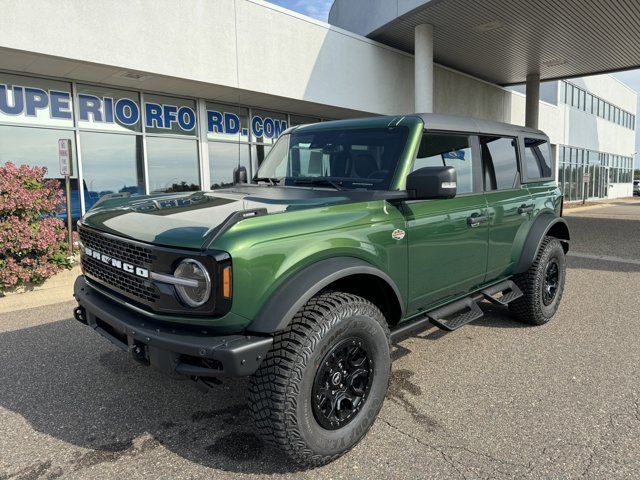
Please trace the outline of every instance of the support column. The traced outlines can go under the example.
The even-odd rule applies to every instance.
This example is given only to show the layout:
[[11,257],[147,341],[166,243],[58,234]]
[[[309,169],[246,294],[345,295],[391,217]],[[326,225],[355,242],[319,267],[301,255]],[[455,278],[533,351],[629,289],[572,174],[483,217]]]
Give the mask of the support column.
[[528,74],[526,81],[526,116],[525,123],[527,127],[538,129],[539,121],[540,84],[540,74]]
[[434,105],[434,73],[433,50],[433,25],[422,24],[415,27],[415,113],[432,113]]

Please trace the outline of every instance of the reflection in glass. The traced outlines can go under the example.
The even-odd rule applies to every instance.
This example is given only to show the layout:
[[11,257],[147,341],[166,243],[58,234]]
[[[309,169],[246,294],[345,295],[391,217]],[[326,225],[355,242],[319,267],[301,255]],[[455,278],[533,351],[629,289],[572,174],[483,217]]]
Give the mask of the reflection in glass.
[[[96,129],[120,132],[141,132],[142,114],[140,110],[140,97],[138,93],[114,88],[85,85],[77,85],[80,102],[83,106],[79,111],[79,127],[86,129]],[[138,121],[134,123],[135,113],[131,108],[138,108],[137,115]],[[126,122],[134,124],[128,125],[119,120],[119,115],[124,117]],[[84,113],[86,120],[81,119]],[[90,98],[96,96],[98,100]],[[95,109],[98,109],[97,116]]]
[[209,142],[209,157],[211,189],[217,189],[233,186],[233,176],[234,170],[243,165],[247,170],[247,175],[250,180],[251,172],[249,157],[249,145],[245,144],[214,142]]
[[[70,83],[66,82],[0,73],[0,104],[6,111],[10,111],[14,114],[3,113],[0,108],[0,122],[14,124],[40,125],[50,127],[73,127],[73,106]],[[35,111],[28,115],[26,103],[26,89],[32,89],[30,95],[40,96],[40,106],[35,106]]]
[[[197,116],[196,102],[193,100],[150,94],[145,94],[144,101],[145,129],[146,133],[172,134],[174,135],[197,136]],[[188,107],[182,110],[181,107]],[[186,126],[190,127],[185,130]]]
[[253,172],[257,172],[259,167],[261,166],[264,160],[270,151],[272,147],[267,145],[257,144],[259,145],[251,145],[251,163]]
[[206,102],[207,118],[206,117],[207,126],[207,138],[210,140],[220,140],[249,142],[249,108],[243,107]]
[[281,126],[283,132],[288,127],[287,122],[287,115],[285,114],[269,111],[252,109],[251,129],[252,135],[252,142],[271,144],[275,143],[279,135],[274,126],[276,121]]
[[184,139],[153,137],[146,138],[149,182],[150,193],[190,191],[200,190],[197,141]]
[[81,144],[83,171],[83,177],[89,193],[85,197],[85,206],[88,210],[101,196],[112,193],[127,192],[134,194],[144,194],[144,186],[142,152],[142,137],[137,135],[125,135],[102,133],[81,132]]
[[[506,190],[514,188],[518,173],[516,143],[513,139],[496,137],[482,136],[480,139],[483,157],[484,162],[489,166],[489,172],[496,174],[492,179],[490,173],[485,177],[486,188],[493,190]],[[493,172],[491,172],[491,165],[493,168]]]
[[[64,178],[59,174],[58,139],[70,139],[72,143],[73,165],[72,170],[73,178],[77,178],[77,161],[73,131],[11,126],[0,126],[0,165],[11,162],[18,166],[25,164],[32,167],[36,166],[48,168],[45,177],[59,179],[61,183],[61,188],[64,188]],[[71,182],[71,202],[73,219],[78,219],[81,215],[80,201],[77,180]],[[63,202],[62,209],[66,208]],[[66,219],[66,214],[62,215]]]

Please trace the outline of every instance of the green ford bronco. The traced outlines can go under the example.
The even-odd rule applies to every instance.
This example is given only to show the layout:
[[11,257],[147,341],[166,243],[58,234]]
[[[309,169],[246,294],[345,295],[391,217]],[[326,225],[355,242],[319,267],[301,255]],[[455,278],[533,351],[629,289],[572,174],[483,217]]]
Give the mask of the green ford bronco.
[[283,133],[251,180],[223,190],[109,199],[101,201],[79,221],[83,274],[75,283],[76,318],[140,361],[177,378],[191,379],[208,388],[222,377],[249,376],[249,407],[259,433],[301,465],[324,465],[352,448],[367,433],[383,404],[390,376],[391,339],[430,325],[452,331],[483,316],[481,301],[505,306],[516,320],[537,325],[548,323],[558,308],[563,292],[569,231],[562,214],[562,197],[554,178],[555,167],[548,136],[537,130],[475,119],[438,115],[414,115],[328,122],[291,128]]

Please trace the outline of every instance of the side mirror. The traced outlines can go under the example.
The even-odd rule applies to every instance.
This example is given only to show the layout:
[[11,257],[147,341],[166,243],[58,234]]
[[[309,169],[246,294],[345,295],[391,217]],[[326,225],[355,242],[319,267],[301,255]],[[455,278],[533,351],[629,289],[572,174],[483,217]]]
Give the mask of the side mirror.
[[457,176],[455,168],[450,166],[446,167],[425,167],[417,170],[409,174],[406,181],[406,189],[411,199],[421,200],[432,199],[450,199],[455,197],[457,192]]
[[238,166],[240,167],[235,168],[233,172],[233,180],[234,184],[248,183],[248,176],[246,167],[242,166]]

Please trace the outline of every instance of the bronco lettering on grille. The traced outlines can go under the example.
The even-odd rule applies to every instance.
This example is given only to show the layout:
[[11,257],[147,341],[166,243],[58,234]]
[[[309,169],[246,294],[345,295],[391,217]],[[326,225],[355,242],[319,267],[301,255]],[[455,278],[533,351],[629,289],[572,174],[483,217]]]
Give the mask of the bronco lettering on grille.
[[84,254],[114,268],[119,269],[143,278],[149,278],[149,272],[147,269],[135,266],[92,249],[88,247],[84,247]]

